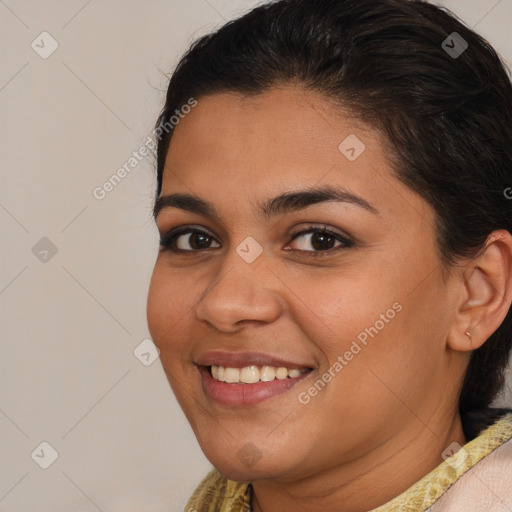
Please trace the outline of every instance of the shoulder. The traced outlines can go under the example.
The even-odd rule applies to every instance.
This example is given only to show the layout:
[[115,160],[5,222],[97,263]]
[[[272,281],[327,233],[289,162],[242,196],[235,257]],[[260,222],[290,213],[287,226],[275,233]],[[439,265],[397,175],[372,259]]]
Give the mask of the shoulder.
[[480,460],[459,478],[446,491],[432,506],[428,511],[435,512],[458,512],[462,510],[471,510],[477,512],[509,512],[512,508],[512,415],[507,415],[501,422],[501,431],[508,439]]
[[471,510],[477,512],[509,512],[512,508],[512,438],[483,459],[454,483],[431,508],[431,512],[458,512],[462,510]]
[[446,459],[442,463],[400,495],[371,512],[392,512],[399,510],[433,512],[459,512],[463,511],[480,512],[510,512],[512,508],[512,412],[508,410],[490,411],[478,415],[478,423],[474,423],[477,416],[473,415],[472,429],[476,436]]

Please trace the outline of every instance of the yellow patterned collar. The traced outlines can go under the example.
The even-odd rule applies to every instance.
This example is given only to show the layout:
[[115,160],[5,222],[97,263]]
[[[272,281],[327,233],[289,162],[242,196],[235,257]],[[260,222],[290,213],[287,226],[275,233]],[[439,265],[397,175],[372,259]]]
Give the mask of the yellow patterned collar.
[[[509,412],[483,431],[475,438],[466,444],[463,449],[448,458],[404,492],[387,503],[369,512],[415,511],[419,512],[428,510],[453,484],[481,460],[508,441],[512,439],[512,412]],[[242,484],[223,477],[216,469],[212,469],[199,485],[187,503],[185,512],[251,512],[251,506],[252,488],[250,484]]]

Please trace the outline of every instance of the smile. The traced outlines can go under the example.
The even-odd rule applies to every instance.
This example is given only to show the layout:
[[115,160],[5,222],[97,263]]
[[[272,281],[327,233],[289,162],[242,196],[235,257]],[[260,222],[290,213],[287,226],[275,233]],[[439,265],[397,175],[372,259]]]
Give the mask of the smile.
[[[210,366],[198,366],[201,377],[202,387],[207,398],[216,403],[225,406],[233,406],[237,407],[252,406],[264,401],[282,394],[290,390],[296,385],[311,374],[312,369],[308,368],[299,370],[294,368],[264,366],[260,367],[253,365],[241,368],[228,367],[214,365]],[[227,381],[220,381],[221,376]],[[248,380],[251,382],[243,382]]]
[[241,368],[218,366],[220,365],[211,365],[210,372],[213,378],[218,381],[234,384],[252,384],[258,382],[270,382],[276,380],[282,380],[290,378],[295,378],[309,370],[303,369],[281,367],[265,366],[260,367],[253,365]]

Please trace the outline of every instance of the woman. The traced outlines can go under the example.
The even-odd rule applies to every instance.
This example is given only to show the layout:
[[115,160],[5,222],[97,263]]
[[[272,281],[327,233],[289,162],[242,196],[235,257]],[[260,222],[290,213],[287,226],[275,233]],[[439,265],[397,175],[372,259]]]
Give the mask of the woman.
[[282,0],[263,5],[194,43],[171,77],[164,108],[157,123],[158,182],[154,214],[162,240],[148,295],[148,324],[170,383],[203,451],[214,467],[188,502],[186,511],[225,512],[448,510],[510,510],[512,506],[512,410],[488,408],[501,389],[512,342],[512,202],[507,191],[512,184],[512,87],[500,59],[484,40],[442,9],[417,0]]

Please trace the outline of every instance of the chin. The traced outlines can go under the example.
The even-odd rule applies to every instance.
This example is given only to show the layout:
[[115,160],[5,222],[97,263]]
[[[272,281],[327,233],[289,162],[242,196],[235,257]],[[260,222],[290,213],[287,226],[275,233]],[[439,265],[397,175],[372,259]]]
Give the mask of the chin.
[[242,467],[235,468],[232,464],[227,466],[220,466],[214,465],[215,468],[225,477],[236,482],[245,484],[253,482],[262,478],[258,471],[256,472],[247,468],[240,468]]
[[239,448],[233,447],[222,452],[215,450],[203,450],[204,454],[215,468],[224,476],[234,481],[242,483],[247,483],[281,476],[293,471],[293,467],[297,467],[295,462],[291,460],[283,460],[283,455],[272,450],[266,451],[272,455],[266,455],[265,451],[261,451],[253,444],[249,442]]
[[214,463],[214,461],[209,459],[217,470],[225,477],[236,482],[243,483],[251,483],[259,480],[263,480],[271,478],[275,478],[275,474],[270,470],[264,467],[260,468],[255,467],[251,468],[247,467],[238,461],[231,460],[224,463]]

